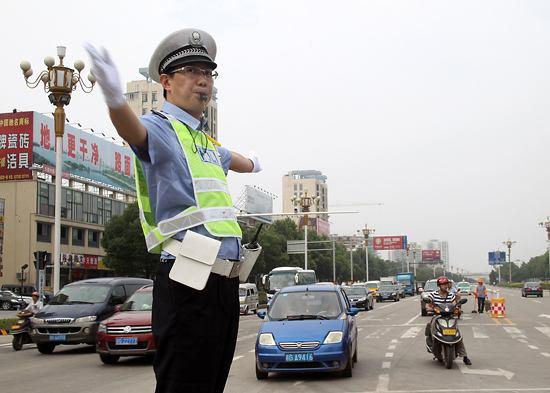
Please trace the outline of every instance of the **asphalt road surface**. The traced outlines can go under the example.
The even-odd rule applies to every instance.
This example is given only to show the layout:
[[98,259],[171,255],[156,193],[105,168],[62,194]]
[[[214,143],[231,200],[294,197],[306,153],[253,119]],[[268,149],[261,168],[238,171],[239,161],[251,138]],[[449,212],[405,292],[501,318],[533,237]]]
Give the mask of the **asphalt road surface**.
[[[226,391],[230,393],[279,392],[522,392],[550,392],[550,295],[543,298],[521,298],[519,290],[504,289],[500,292],[506,298],[507,318],[494,319],[488,314],[472,314],[473,296],[464,307],[465,313],[460,325],[473,366],[466,366],[459,360],[450,371],[432,359],[425,349],[424,328],[430,317],[420,317],[419,297],[405,298],[399,302],[376,303],[374,311],[360,313],[357,317],[359,329],[358,361],[351,378],[320,374],[271,374],[267,380],[257,382],[254,371],[254,346],[260,319],[253,315],[241,317],[240,332]],[[95,392],[138,393],[154,391],[154,378],[150,361],[142,358],[124,358],[116,365],[103,365],[91,346],[58,347],[52,355],[40,355],[32,345],[19,352],[13,352],[9,343],[9,336],[0,337],[0,391],[21,393],[52,392],[60,393]]]

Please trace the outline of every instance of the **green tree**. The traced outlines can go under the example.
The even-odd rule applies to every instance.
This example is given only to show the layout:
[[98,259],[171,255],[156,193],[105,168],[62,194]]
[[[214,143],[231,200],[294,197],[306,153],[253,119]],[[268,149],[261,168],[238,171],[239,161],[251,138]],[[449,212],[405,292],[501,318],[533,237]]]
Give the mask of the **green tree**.
[[114,269],[118,275],[125,276],[145,277],[150,278],[153,274],[158,263],[159,255],[148,253],[139,218],[139,212],[137,202],[128,206],[122,215],[112,217],[106,225],[102,240],[102,246],[107,253],[106,262],[107,267]]

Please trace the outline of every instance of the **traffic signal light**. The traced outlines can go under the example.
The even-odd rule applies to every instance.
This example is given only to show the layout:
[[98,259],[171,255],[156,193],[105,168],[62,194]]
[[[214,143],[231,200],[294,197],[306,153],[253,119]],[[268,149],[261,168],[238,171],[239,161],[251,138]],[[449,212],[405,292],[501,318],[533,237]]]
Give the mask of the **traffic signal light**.
[[49,253],[45,251],[37,251],[33,253],[34,255],[34,265],[37,270],[41,270],[45,269],[46,265],[51,263],[51,253]]

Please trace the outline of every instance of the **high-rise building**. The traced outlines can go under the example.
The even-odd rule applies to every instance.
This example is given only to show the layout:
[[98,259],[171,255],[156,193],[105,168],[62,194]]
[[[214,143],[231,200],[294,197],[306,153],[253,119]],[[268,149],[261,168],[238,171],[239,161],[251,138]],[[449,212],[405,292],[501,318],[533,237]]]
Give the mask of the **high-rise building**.
[[[299,211],[300,207],[300,198],[306,195],[312,197],[317,197],[317,203],[310,208],[310,211],[328,211],[328,187],[326,181],[327,177],[317,170],[295,170],[289,172],[283,176],[283,212],[290,212]],[[328,215],[323,215],[311,218],[309,224],[319,233],[328,235],[330,231],[328,220]],[[299,222],[299,218],[296,218],[295,222]]]
[[448,242],[437,239],[431,239],[423,243],[423,250],[440,250],[441,256],[441,261],[448,270],[449,266],[449,249]]
[[[146,79],[127,82],[125,97],[131,109],[137,116],[141,116],[152,110],[160,110],[165,100],[163,96],[163,89],[161,84],[155,82],[149,77],[148,67],[138,69],[140,73]],[[204,116],[207,121],[207,127],[206,132],[216,140],[218,136],[218,122],[217,99],[217,90],[214,86],[212,97],[205,111]]]

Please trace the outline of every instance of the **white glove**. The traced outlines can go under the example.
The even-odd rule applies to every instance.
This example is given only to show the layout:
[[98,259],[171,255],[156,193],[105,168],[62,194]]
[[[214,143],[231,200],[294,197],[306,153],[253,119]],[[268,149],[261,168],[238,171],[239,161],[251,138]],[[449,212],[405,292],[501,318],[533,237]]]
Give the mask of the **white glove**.
[[89,43],[85,43],[84,46],[90,57],[92,62],[91,71],[100,87],[104,96],[107,106],[114,109],[121,107],[125,102],[118,71],[115,65],[106,49],[102,48],[102,53],[99,52],[94,46]]
[[262,169],[259,159],[256,155],[254,151],[250,151],[246,157],[250,160],[251,160],[253,164],[253,168],[252,173],[256,173],[261,171]]

